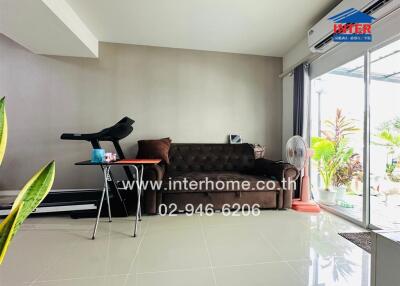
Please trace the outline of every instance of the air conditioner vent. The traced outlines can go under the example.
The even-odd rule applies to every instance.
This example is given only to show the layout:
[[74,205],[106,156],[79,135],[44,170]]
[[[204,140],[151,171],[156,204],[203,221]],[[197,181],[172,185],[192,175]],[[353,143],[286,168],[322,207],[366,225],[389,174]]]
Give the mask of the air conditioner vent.
[[370,15],[376,12],[388,3],[392,1],[393,0],[382,0],[378,1],[363,11],[365,13],[369,15]]
[[339,4],[335,8],[308,31],[308,45],[311,51],[315,53],[324,53],[337,45],[338,43],[333,41],[333,26],[332,22],[329,18],[351,8],[361,11],[373,17],[378,21],[395,10],[400,8],[400,0],[371,0],[367,1],[363,0],[344,0]]
[[333,37],[333,34],[331,34],[328,36],[320,42],[315,46],[316,49],[320,49],[322,48],[331,42]]

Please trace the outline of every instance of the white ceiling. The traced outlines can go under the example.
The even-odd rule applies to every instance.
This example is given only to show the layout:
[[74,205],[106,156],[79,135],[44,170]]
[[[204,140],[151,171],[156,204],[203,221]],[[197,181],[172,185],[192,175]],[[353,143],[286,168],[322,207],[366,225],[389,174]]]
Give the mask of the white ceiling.
[[31,51],[38,54],[53,55],[88,57],[98,57],[98,40],[85,25],[67,3],[63,0],[0,0],[0,32]]
[[101,41],[108,42],[203,50],[239,53],[272,56],[283,56],[296,43],[306,36],[306,31],[341,0],[194,0],[66,0],[95,36]]

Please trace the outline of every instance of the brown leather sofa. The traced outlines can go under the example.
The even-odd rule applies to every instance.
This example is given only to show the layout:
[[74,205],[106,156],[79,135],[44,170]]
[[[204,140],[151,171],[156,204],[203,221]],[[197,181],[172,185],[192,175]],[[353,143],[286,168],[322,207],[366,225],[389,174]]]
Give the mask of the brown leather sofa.
[[[291,207],[293,190],[290,186],[283,190],[281,182],[284,177],[287,181],[296,177],[298,173],[297,169],[290,164],[280,163],[265,159],[255,159],[253,148],[248,144],[196,144],[176,143],[171,145],[169,153],[170,164],[145,169],[144,180],[156,180],[162,183],[162,188],[158,190],[145,189],[144,194],[145,213],[150,214],[157,214],[160,204],[176,204],[178,210],[185,210],[185,205],[190,204],[194,206],[212,204],[215,209],[221,209],[224,204],[232,205],[236,203],[240,205],[246,204],[250,205],[257,204],[263,209],[285,209]],[[214,182],[218,181],[229,182],[241,182],[246,181],[246,188],[237,185],[228,187],[221,184],[214,185],[215,189],[210,189],[211,183],[207,186],[205,180]],[[184,180],[197,182],[204,181],[203,185],[195,183],[194,188],[188,188],[189,184],[183,185]],[[263,181],[268,188],[257,188],[257,181]],[[187,189],[180,189],[184,185]]]

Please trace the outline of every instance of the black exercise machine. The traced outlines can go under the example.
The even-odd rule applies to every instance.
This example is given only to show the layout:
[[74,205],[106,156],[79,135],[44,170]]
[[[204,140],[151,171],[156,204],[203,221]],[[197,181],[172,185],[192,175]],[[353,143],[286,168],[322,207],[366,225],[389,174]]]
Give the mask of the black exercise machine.
[[[97,210],[99,203],[99,197],[101,197],[101,191],[95,190],[63,190],[57,191],[50,192],[39,206],[34,213],[41,214],[59,212],[69,212],[73,218],[81,217],[96,216]],[[120,145],[119,141],[128,136],[133,130],[133,126],[134,120],[125,117],[112,126],[104,129],[96,133],[87,134],[65,133],[61,135],[61,139],[66,140],[81,140],[90,142],[93,148],[101,148],[100,141],[107,141],[112,142],[114,146],[119,159],[124,159],[125,157]],[[125,202],[130,206],[136,206],[136,197],[134,192],[120,188],[119,190],[110,171],[108,185],[111,192],[110,201],[112,212],[114,216],[128,216],[128,211]],[[0,216],[7,216],[10,212],[13,204],[13,200],[0,201]],[[128,166],[123,166],[124,170],[128,180],[133,181],[134,177]]]
[[[112,142],[113,144],[119,159],[125,159],[125,156],[119,143],[120,140],[128,136],[133,130],[132,126],[135,121],[129,117],[125,117],[112,126],[95,133],[82,134],[76,133],[64,133],[60,136],[62,140],[77,140],[90,142],[93,148],[97,149],[101,148],[100,143],[102,141]],[[110,170],[108,181],[108,185],[111,191],[112,199],[111,206],[114,215],[124,216],[128,216],[128,212],[124,201],[129,201],[129,204],[133,205],[135,203],[129,197],[135,192],[131,192],[128,194],[126,190],[121,194]],[[123,166],[124,170],[128,180],[133,181],[134,177],[128,166]],[[118,203],[117,200],[114,198],[118,198]]]

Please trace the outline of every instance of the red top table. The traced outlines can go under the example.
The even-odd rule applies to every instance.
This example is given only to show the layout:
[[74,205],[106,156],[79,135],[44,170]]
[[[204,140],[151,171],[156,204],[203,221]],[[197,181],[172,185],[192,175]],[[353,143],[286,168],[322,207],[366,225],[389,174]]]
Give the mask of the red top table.
[[95,163],[88,160],[75,163],[75,165],[84,166],[101,166],[103,170],[103,174],[104,184],[102,194],[92,237],[92,239],[95,239],[98,224],[103,203],[104,196],[106,196],[108,208],[109,222],[111,222],[111,212],[109,198],[109,194],[108,181],[110,170],[112,166],[129,166],[135,169],[135,177],[138,196],[137,203],[136,214],[133,237],[136,237],[137,229],[137,222],[141,220],[141,198],[143,177],[143,173],[144,165],[150,165],[159,164],[161,161],[161,159],[123,159],[118,161],[108,162],[103,162]]

